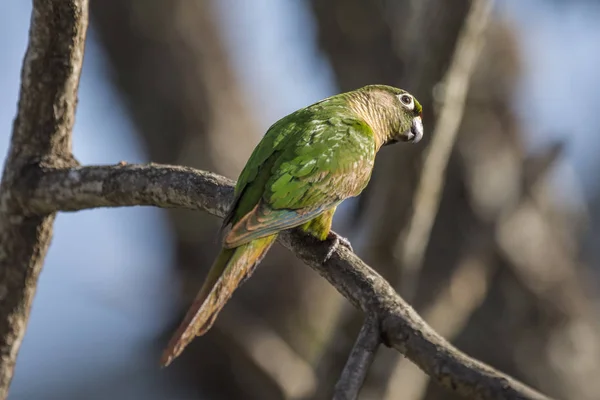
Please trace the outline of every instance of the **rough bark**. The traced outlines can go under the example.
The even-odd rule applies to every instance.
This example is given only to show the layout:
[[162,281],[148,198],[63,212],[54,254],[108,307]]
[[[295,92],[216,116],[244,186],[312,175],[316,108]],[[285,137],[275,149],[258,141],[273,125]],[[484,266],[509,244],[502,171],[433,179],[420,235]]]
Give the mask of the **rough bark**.
[[57,2],[35,0],[33,4],[29,41],[22,67],[20,95],[17,114],[13,127],[9,153],[5,163],[0,192],[0,400],[7,397],[19,348],[25,332],[33,299],[36,291],[37,282],[52,235],[52,229],[55,213],[46,213],[25,217],[22,206],[15,194],[16,187],[25,179],[35,180],[41,168],[54,167],[63,167],[76,164],[71,155],[71,135],[77,101],[77,92],[82,64],[88,17],[87,0],[73,0]]

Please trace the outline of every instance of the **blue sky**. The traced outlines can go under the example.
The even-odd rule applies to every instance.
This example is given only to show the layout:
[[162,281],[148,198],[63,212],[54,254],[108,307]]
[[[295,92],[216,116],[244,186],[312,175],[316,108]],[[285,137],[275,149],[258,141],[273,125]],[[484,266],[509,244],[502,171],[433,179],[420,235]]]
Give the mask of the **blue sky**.
[[535,147],[550,137],[566,141],[568,159],[578,174],[588,195],[599,190],[596,174],[599,166],[597,154],[600,149],[600,136],[598,106],[600,102],[600,75],[598,71],[600,58],[600,2],[594,1],[552,2],[540,0],[508,0],[504,8],[516,22],[521,32],[523,51],[525,55],[525,76],[516,100],[530,136],[530,143]]
[[[100,392],[97,398],[164,398],[167,390],[161,383],[155,360],[148,360],[144,347],[158,332],[175,305],[176,282],[170,272],[172,254],[165,214],[149,207],[92,211],[58,215],[54,238],[40,282],[27,334],[22,347],[10,399],[32,399],[69,385],[75,376],[84,382],[102,371],[130,371],[126,384],[115,386],[112,393]],[[501,10],[514,18],[523,34],[523,45],[526,58],[526,74],[515,102],[525,111],[523,118],[532,133],[530,140],[533,147],[543,142],[549,134],[566,139],[569,146],[568,155],[588,191],[597,190],[595,172],[598,167],[597,105],[600,95],[600,76],[597,72],[600,54],[600,7],[597,3],[567,2],[562,7],[538,0],[510,0],[502,3]],[[224,0],[219,2],[227,42],[232,51],[234,63],[264,128],[283,115],[335,92],[328,63],[321,58],[314,44],[313,21],[300,0],[257,0],[251,1]],[[107,80],[102,55],[91,34],[88,41],[74,136],[74,152],[81,163],[149,162],[118,99]],[[0,17],[0,154],[5,154],[16,109],[21,62],[25,51],[31,4],[21,0],[4,0]]]

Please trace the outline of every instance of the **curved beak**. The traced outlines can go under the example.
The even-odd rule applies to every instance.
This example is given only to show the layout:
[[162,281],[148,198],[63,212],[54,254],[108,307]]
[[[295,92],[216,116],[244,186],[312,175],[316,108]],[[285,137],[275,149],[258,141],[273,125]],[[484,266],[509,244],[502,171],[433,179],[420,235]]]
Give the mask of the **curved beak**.
[[423,126],[421,116],[416,116],[418,117],[413,118],[409,135],[408,136],[408,141],[409,141],[413,143],[417,143],[422,139],[423,135]]

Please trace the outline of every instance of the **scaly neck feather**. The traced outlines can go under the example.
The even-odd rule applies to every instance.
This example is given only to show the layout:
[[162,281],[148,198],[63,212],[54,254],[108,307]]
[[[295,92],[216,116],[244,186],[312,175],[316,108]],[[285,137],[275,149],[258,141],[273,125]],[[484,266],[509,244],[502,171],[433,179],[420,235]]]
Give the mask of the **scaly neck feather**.
[[348,93],[348,101],[350,108],[362,118],[373,129],[377,151],[393,136],[394,132],[398,130],[399,123],[395,109],[395,100],[391,94],[382,90],[361,90]]

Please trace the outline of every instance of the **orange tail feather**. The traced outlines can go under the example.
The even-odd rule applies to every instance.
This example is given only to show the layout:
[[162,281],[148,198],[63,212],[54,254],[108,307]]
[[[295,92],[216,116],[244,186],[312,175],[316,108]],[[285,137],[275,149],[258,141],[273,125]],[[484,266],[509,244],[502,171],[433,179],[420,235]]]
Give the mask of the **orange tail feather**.
[[195,337],[205,334],[212,326],[218,314],[235,291],[253,272],[275,240],[278,234],[269,236],[254,240],[233,249],[222,249],[212,266],[202,287],[188,311],[183,321],[175,332],[163,353],[161,360],[162,366],[167,366],[177,357],[181,354],[184,349]]

